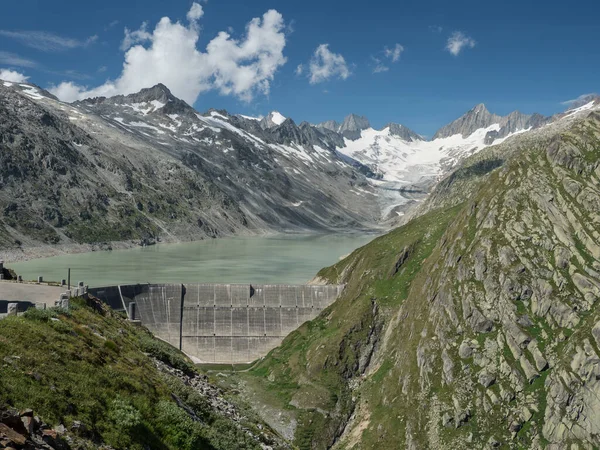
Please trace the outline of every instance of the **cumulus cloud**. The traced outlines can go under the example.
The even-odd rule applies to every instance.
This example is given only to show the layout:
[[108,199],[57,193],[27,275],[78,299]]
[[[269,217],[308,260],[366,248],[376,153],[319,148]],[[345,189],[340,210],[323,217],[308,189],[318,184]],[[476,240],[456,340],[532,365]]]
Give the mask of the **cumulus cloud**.
[[7,69],[0,69],[0,79],[3,80],[11,82],[19,83],[26,82],[29,77],[19,72]]
[[344,58],[341,54],[332,53],[329,49],[329,44],[321,44],[316,49],[310,61],[308,70],[310,83],[315,84],[325,81],[333,77],[337,77],[344,80],[352,74]]
[[456,56],[465,48],[474,48],[476,44],[476,41],[462,32],[456,31],[449,37],[447,41],[446,48],[452,55]]
[[298,76],[301,76],[303,74],[304,70],[304,66],[303,64],[299,64],[296,68],[295,70],[295,74]]
[[82,40],[60,36],[53,33],[42,31],[18,31],[0,30],[0,35],[20,42],[25,45],[35,49],[48,52],[69,50],[80,47],[86,47],[92,44],[98,40],[98,36],[94,35]]
[[38,64],[34,61],[9,52],[0,51],[0,63],[5,64],[11,66],[25,67],[32,68],[37,67]]
[[204,14],[203,7],[199,4],[194,2],[191,7],[187,14],[187,17],[190,22],[193,22],[199,20]]
[[99,87],[89,88],[65,81],[49,90],[65,102],[96,96],[109,96],[136,92],[143,88],[162,83],[169,87],[173,94],[192,105],[201,93],[214,89],[225,95],[233,95],[247,102],[257,94],[268,94],[275,73],[286,61],[283,51],[286,43],[285,24],[282,15],[275,10],[269,10],[260,18],[254,18],[247,24],[245,35],[240,39],[236,39],[223,30],[207,44],[205,52],[197,48],[200,31],[197,21],[202,16],[200,5],[194,3],[188,13],[189,25],[171,21],[167,16],[161,19],[151,33],[144,23],[137,32],[126,30],[123,46],[126,50],[122,72],[118,78],[108,81]]
[[152,34],[147,31],[148,24],[147,22],[143,22],[139,29],[132,31],[127,28],[124,29],[124,37],[120,47],[121,51],[126,51],[133,46],[139,43],[143,43],[152,39]]

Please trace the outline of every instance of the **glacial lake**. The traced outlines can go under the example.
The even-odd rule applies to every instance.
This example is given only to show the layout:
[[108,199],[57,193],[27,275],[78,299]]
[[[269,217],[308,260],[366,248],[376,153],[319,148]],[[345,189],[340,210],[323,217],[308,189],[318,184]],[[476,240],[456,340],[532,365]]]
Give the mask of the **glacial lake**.
[[67,278],[67,270],[71,267],[71,284],[83,281],[91,287],[131,283],[194,283],[211,282],[273,284],[277,283],[302,284],[313,278],[320,269],[333,264],[349,253],[373,240],[377,234],[337,234],[333,235],[280,235],[264,237],[250,237],[228,238],[173,244],[162,244],[125,250],[103,251],[59,256],[9,264],[24,279],[35,279],[41,275],[46,280],[59,281]]

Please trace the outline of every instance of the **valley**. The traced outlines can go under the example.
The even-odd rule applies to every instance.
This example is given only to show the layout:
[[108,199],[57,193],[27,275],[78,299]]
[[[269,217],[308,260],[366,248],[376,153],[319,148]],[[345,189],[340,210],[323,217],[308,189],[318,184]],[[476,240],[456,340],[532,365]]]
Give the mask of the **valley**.
[[[199,411],[228,432],[230,439],[255,447],[315,449],[527,448],[592,448],[599,445],[597,423],[600,274],[599,184],[600,100],[593,96],[555,116],[493,115],[480,104],[427,140],[398,124],[374,130],[366,118],[350,115],[342,124],[298,125],[276,112],[260,119],[212,110],[200,115],[161,84],[132,95],[62,103],[35,85],[4,83],[0,112],[3,116],[1,254],[30,279],[39,274],[60,279],[68,266],[93,286],[144,282],[150,291],[163,288],[162,297],[139,297],[145,317],[165,316],[189,352],[215,362],[255,362],[238,372],[219,366],[208,372],[210,386],[194,387],[217,396],[209,408],[199,404],[196,395],[151,370],[152,384],[160,387],[160,408],[174,408],[164,397],[169,392],[183,392],[188,400],[177,399],[179,421],[168,429],[165,414],[148,406],[145,394],[123,394],[123,408],[145,412],[137,423],[157,430],[152,439],[174,442],[172,432],[183,424],[217,449],[221,438],[197,416]],[[258,309],[267,325],[283,330],[283,303],[288,317],[285,333],[243,336],[234,345],[233,294],[221,306],[231,322],[217,321],[216,302],[200,315],[200,285],[196,304],[183,306],[183,294],[167,297],[167,289],[187,290],[200,281],[248,283],[301,283],[313,278],[340,294],[315,310],[312,302],[310,320],[299,320],[298,287],[280,286],[272,308],[281,322],[267,322],[267,298]],[[119,319],[89,298],[74,300],[75,313],[55,309],[4,320],[0,325],[63,333],[87,335],[79,320],[86,320],[124,346],[144,364],[181,377],[199,377],[187,357],[150,343],[135,330],[127,342],[113,333]],[[99,354],[116,362],[121,379],[132,378],[121,354],[106,343]],[[87,411],[83,417],[98,439],[116,443],[110,420],[100,429]],[[2,401],[27,406],[20,387],[8,385]],[[210,315],[219,334],[195,334]],[[14,262],[72,251],[107,250],[112,250]],[[253,416],[231,413],[238,405],[251,405]],[[20,363],[6,369],[22,384]],[[160,337],[164,323],[145,321]],[[35,397],[32,406],[45,412],[43,396]],[[296,291],[288,306],[280,290]],[[254,300],[245,299],[248,323]],[[73,423],[73,418],[62,412],[59,422]],[[262,339],[267,343],[259,350],[252,342]],[[220,410],[226,392],[228,414]],[[170,310],[180,301],[180,316]],[[199,343],[212,340],[213,350]],[[107,319],[90,316],[93,309]]]
[[[58,101],[53,95],[34,85],[3,81],[0,86],[3,146],[0,200],[1,217],[0,257],[10,262],[57,254],[224,237],[261,235],[267,233],[319,233],[341,231],[383,231],[403,222],[405,215],[427,196],[434,184],[467,157],[491,145],[559,120],[563,115],[553,117],[529,116],[516,112],[504,117],[493,115],[481,104],[441,130],[429,141],[400,124],[389,124],[381,130],[371,128],[367,119],[350,114],[340,125],[333,121],[315,125],[296,122],[275,112],[262,119],[213,110],[200,114],[160,84],[131,95],[90,99],[69,104]],[[582,107],[595,104],[593,98]]]

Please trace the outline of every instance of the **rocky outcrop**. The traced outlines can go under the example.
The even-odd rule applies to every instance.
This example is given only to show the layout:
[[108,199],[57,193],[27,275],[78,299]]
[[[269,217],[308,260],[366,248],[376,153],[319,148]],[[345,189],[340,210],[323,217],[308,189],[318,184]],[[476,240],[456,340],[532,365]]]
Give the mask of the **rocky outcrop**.
[[411,142],[419,140],[424,140],[423,137],[403,125],[394,123],[389,123],[383,128],[388,128],[391,135],[397,136],[407,142]]
[[349,114],[344,120],[337,130],[340,134],[347,138],[351,140],[355,140],[360,138],[361,132],[363,130],[370,128],[370,124],[367,118],[363,116],[359,116],[355,114]]
[[502,118],[488,111],[484,104],[478,104],[458,119],[443,127],[434,134],[433,139],[443,138],[459,134],[465,137],[469,136],[475,131],[482,128],[486,128],[495,123],[499,123]]
[[538,128],[552,120],[539,114],[528,115],[515,111],[503,117],[489,112],[484,104],[479,104],[458,119],[443,127],[436,132],[433,139],[444,138],[459,134],[463,137],[468,137],[477,130],[487,128],[497,124],[497,129],[486,132],[485,141],[485,145],[491,145],[495,140],[503,138],[518,131],[521,131]]
[[33,411],[29,409],[19,411],[9,408],[0,408],[0,449],[25,449],[66,450],[73,448],[68,442],[74,443],[78,441],[76,434],[85,434],[83,429],[78,422],[74,422],[72,429],[72,433],[67,434],[67,431],[64,426],[60,426],[53,428],[41,421],[39,417],[35,416]]

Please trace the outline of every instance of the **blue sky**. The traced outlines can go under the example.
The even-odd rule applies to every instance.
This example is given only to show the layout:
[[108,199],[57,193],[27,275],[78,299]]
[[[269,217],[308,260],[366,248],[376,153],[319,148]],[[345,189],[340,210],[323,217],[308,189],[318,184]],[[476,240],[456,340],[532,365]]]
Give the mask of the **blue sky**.
[[[434,131],[482,101],[494,113],[505,114],[513,110],[551,114],[564,109],[563,102],[598,90],[600,66],[599,33],[600,2],[591,0],[557,1],[506,1],[498,3],[475,1],[349,1],[217,0],[199,1],[196,8],[191,1],[43,1],[22,0],[3,2],[0,20],[0,69],[21,73],[42,87],[62,86],[61,95],[70,100],[87,93],[111,94],[134,89],[159,79],[201,111],[212,107],[252,115],[263,115],[274,109],[300,123],[303,119],[314,123],[329,119],[340,120],[350,112],[366,115],[377,128],[391,121],[401,123],[425,135],[433,135]],[[247,38],[246,25],[256,17],[252,39]],[[177,42],[183,36],[197,42],[195,48]],[[159,37],[155,29],[161,17],[168,17]],[[129,29],[129,41],[124,46],[125,28]],[[221,31],[230,35],[215,39]],[[124,72],[125,57],[130,65]],[[452,35],[454,46],[447,47]]]

